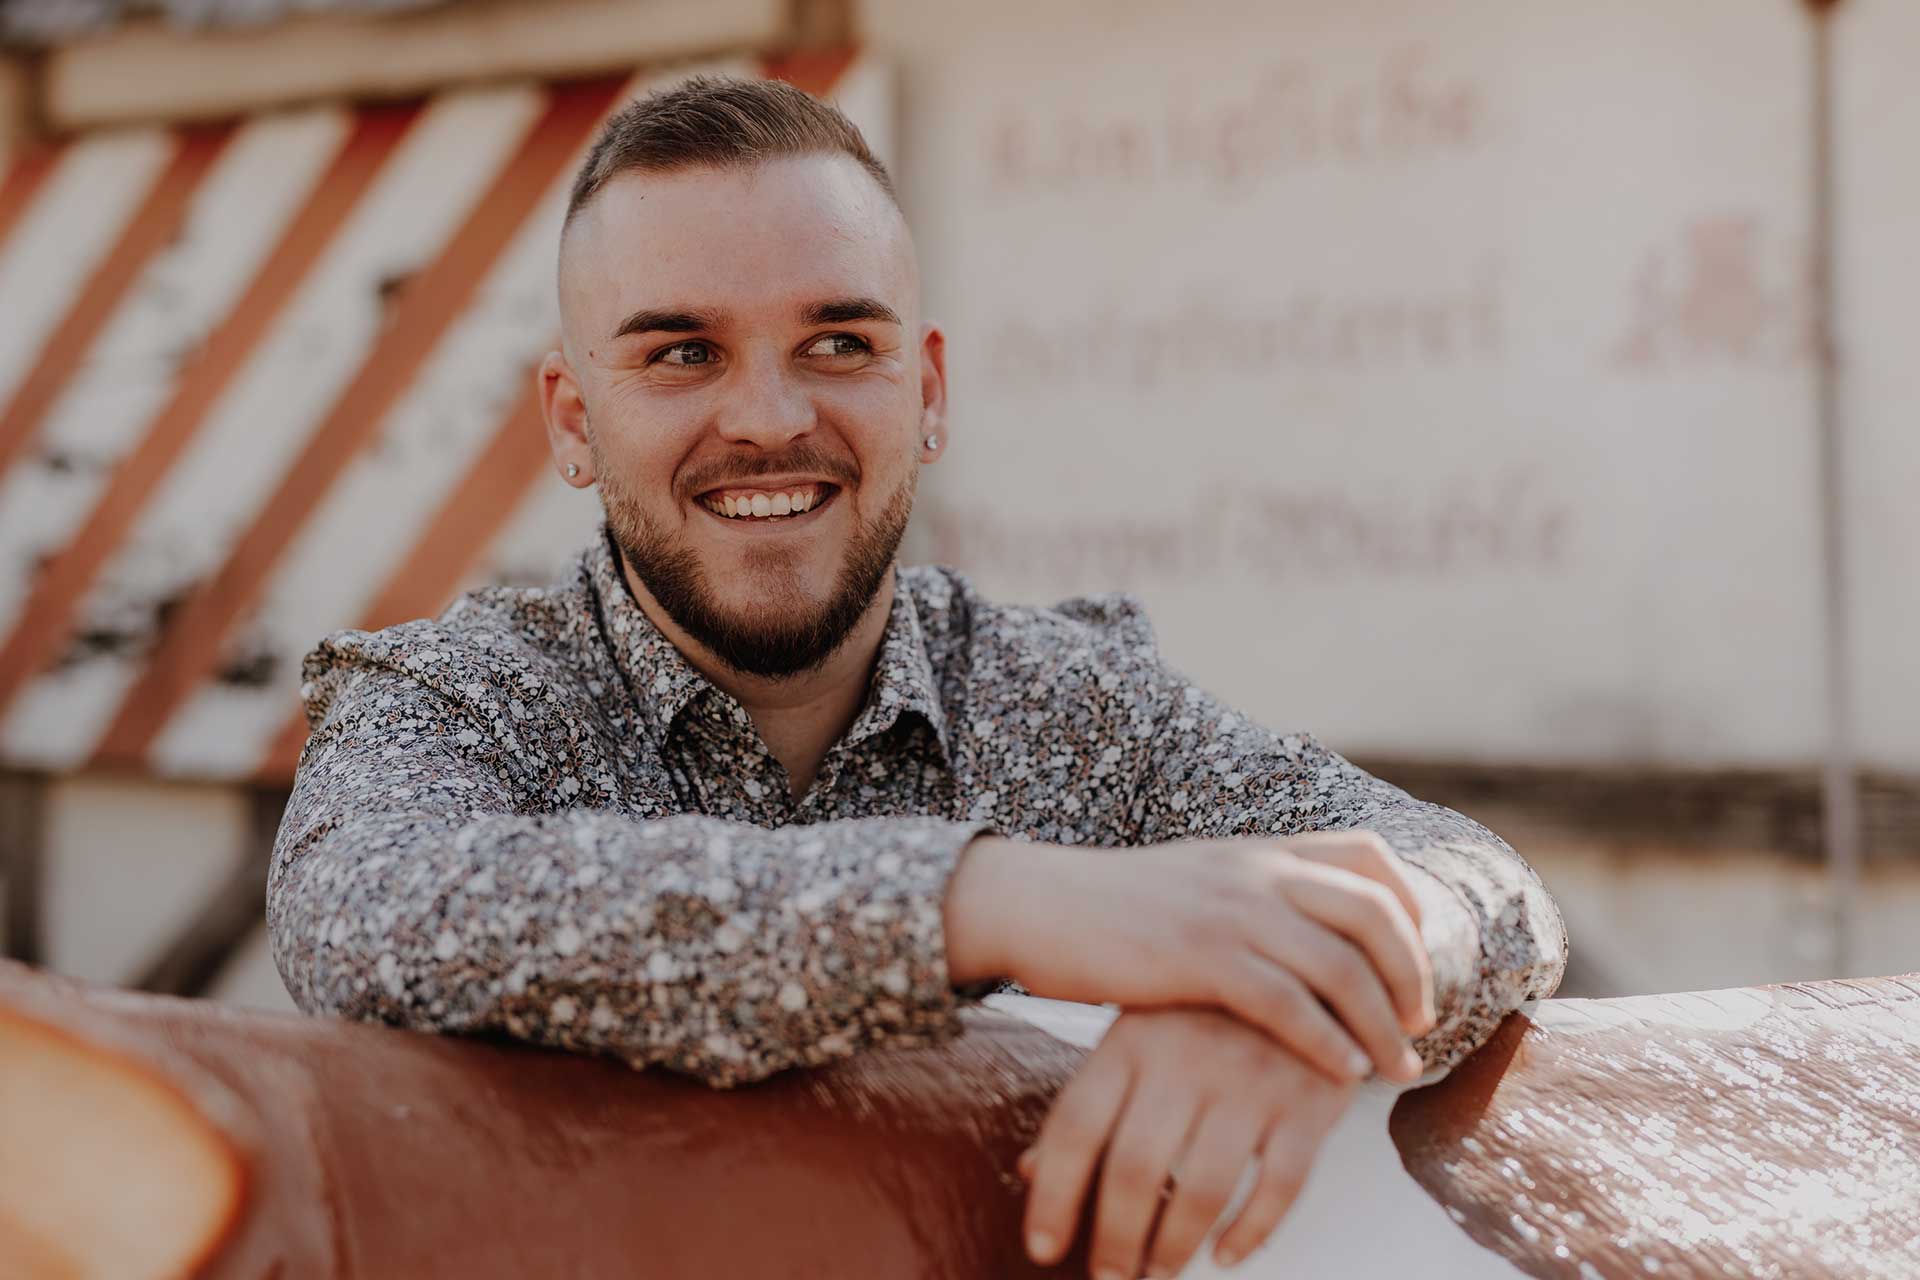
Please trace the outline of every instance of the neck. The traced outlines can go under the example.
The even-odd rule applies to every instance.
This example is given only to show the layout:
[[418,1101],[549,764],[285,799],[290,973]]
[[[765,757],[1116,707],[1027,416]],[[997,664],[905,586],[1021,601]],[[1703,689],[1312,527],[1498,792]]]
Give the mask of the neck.
[[749,714],[764,743],[789,774],[791,794],[796,800],[806,792],[830,748],[853,723],[865,700],[893,604],[896,580],[891,566],[871,603],[841,645],[818,667],[787,677],[765,677],[742,673],[727,665],[668,616],[622,559],[622,572],[638,606],[690,664],[713,685],[736,699]]

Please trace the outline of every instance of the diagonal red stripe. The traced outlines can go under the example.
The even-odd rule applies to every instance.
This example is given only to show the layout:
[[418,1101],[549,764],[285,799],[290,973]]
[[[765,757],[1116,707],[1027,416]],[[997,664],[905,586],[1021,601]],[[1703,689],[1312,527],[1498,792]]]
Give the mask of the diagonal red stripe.
[[124,296],[153,256],[179,233],[192,195],[232,135],[232,125],[183,129],[173,157],[121,233],[119,239],[96,268],[35,357],[29,373],[0,413],[0,474],[4,473],[34,436],[45,415],[72,376]]
[[764,77],[792,84],[815,97],[825,97],[832,91],[857,56],[857,49],[845,48],[797,52],[764,60],[762,67]]
[[288,226],[257,275],[181,377],[169,402],[155,417],[130,455],[120,464],[75,537],[39,571],[17,625],[0,648],[0,714],[31,678],[48,665],[71,634],[74,616],[88,589],[195,435],[214,403],[245,363],[392,154],[420,110],[414,105],[364,110],[300,212]]
[[256,603],[278,562],[356,454],[374,438],[388,410],[413,381],[418,369],[471,298],[492,263],[624,87],[625,79],[605,79],[554,88],[546,111],[439,257],[404,290],[384,341],[341,394],[217,573],[189,597],[172,619],[140,678],[122,703],[97,752],[96,764],[137,766],[173,712],[217,666],[224,642],[239,619]]
[[[437,613],[476,565],[543,471],[549,456],[537,384],[531,375],[526,389],[500,423],[490,443],[446,497],[405,559],[388,574],[384,584],[355,626],[371,631]],[[283,785],[291,779],[309,729],[303,710],[297,709],[272,740],[255,780]]]
[[0,243],[4,243],[46,179],[56,167],[65,148],[57,145],[31,146],[15,158],[0,181]]

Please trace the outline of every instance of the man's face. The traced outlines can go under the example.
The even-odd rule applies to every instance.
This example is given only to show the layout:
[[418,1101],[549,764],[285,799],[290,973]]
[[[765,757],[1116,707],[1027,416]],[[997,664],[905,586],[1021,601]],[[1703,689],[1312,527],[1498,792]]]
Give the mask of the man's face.
[[782,676],[811,668],[829,656],[873,603],[894,558],[911,506],[924,436],[945,424],[941,336],[920,323],[916,269],[904,220],[872,178],[851,158],[825,155],[778,159],[752,168],[623,174],[609,182],[569,227],[560,261],[564,354],[549,357],[542,376],[556,455],[586,439],[586,473],[599,485],[611,528],[635,576],[673,620],[730,666],[755,675]]

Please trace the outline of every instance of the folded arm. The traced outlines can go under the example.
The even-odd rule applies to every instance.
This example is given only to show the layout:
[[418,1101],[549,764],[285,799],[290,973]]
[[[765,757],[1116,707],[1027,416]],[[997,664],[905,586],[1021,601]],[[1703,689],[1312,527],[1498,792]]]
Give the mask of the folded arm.
[[1552,995],[1564,971],[1567,944],[1561,915],[1537,875],[1514,850],[1485,827],[1441,806],[1421,801],[1358,768],[1308,735],[1274,734],[1170,672],[1164,672],[1158,691],[1164,709],[1133,803],[1136,843],[1344,830],[1376,832],[1413,874],[1408,877],[1422,910],[1422,931],[1433,969],[1437,1024],[1414,1044],[1426,1067],[1450,1067],[1484,1042],[1503,1018],[1526,1000]]
[[622,812],[530,803],[517,758],[453,701],[394,668],[369,665],[344,673],[307,747],[273,854],[266,908],[274,957],[289,990],[302,1010],[441,1032],[500,1032],[539,1044],[616,1054],[636,1066],[661,1065],[723,1087],[870,1049],[934,1044],[959,1032],[944,950],[941,904],[956,858],[982,826],[927,818],[874,818],[775,829],[672,811],[668,795],[645,796]]

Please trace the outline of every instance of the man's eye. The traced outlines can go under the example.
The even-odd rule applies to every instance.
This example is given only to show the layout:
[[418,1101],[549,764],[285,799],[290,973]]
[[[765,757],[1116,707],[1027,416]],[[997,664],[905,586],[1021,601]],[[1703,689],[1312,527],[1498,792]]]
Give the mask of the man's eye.
[[868,353],[871,349],[870,343],[857,335],[841,333],[822,336],[811,344],[803,354],[811,356],[841,357]]
[[660,351],[654,358],[654,362],[679,366],[708,364],[714,360],[714,353],[711,347],[703,342],[690,341],[674,344]]

